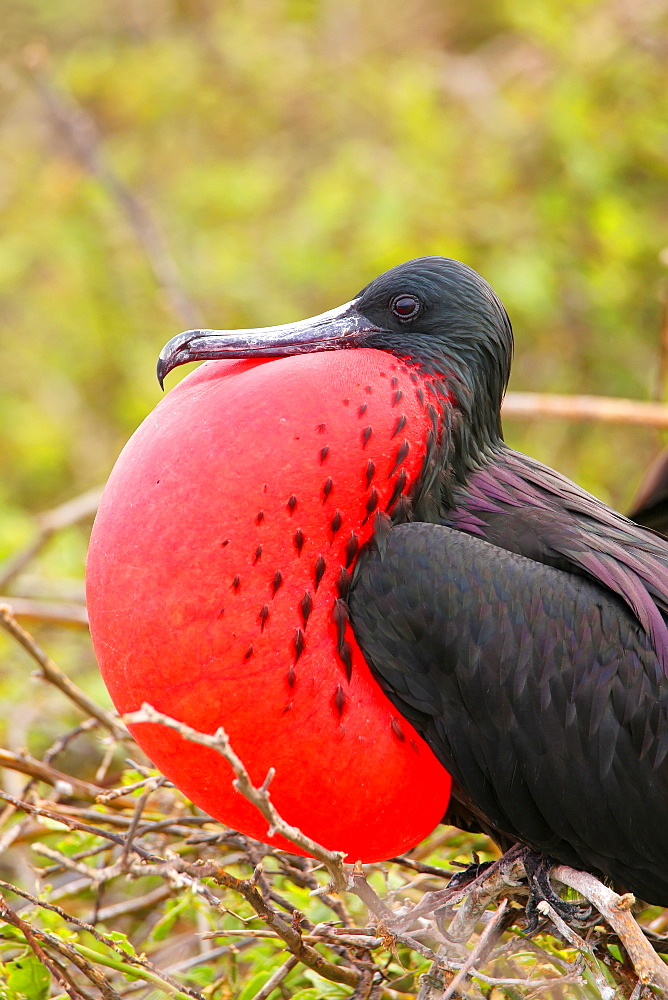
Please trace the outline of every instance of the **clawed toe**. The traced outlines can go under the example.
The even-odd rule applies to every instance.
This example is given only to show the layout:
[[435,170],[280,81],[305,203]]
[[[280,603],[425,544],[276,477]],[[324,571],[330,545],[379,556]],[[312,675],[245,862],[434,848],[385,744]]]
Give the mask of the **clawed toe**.
[[571,903],[562,900],[553,889],[549,877],[551,870],[559,863],[553,859],[527,848],[522,859],[526,873],[530,894],[526,907],[527,924],[525,930],[528,936],[535,934],[544,918],[539,905],[543,901],[548,903],[555,913],[567,924],[584,927],[591,923],[593,908],[587,904]]
[[492,865],[494,862],[480,862],[477,855],[473,853],[473,862],[451,876],[447,885],[448,889],[460,889],[470,884]]
[[[489,869],[494,868],[508,886],[514,888],[524,885],[528,886],[529,896],[525,909],[526,921],[525,932],[530,938],[553,917],[553,922],[561,921],[576,928],[584,928],[593,924],[599,915],[589,904],[568,902],[562,899],[553,889],[550,879],[550,873],[560,862],[526,846],[517,844],[496,862],[481,863],[474,853],[472,863],[453,875],[448,882],[448,889],[460,890],[469,886]],[[481,878],[481,889],[485,884],[485,878]],[[525,877],[520,873],[523,866]],[[527,891],[523,888],[522,895]]]

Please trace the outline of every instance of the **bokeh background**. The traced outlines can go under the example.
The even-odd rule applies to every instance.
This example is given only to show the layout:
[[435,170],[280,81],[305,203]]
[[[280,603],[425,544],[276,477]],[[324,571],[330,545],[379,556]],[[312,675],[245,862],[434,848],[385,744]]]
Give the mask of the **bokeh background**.
[[[483,273],[505,301],[517,334],[512,389],[663,399],[666,346],[661,347],[668,282],[668,0],[131,0],[0,0],[0,563],[10,561],[34,539],[36,515],[103,483],[123,443],[161,395],[154,376],[157,352],[175,332],[198,323],[228,328],[290,321],[344,302],[381,271],[414,255],[441,254],[460,258]],[[555,466],[623,510],[662,440],[653,428],[535,419],[506,422],[508,442]],[[24,653],[6,638],[0,646],[0,690],[7,708],[1,736],[8,746],[45,747],[75,715],[50,691],[29,685]],[[80,603],[89,520],[60,531],[12,584],[12,595]],[[36,619],[35,631],[73,677],[105,701],[85,634]]]
[[[153,362],[168,337],[195,321],[226,327],[288,321],[344,301],[379,272],[411,256],[433,253],[459,257],[483,273],[506,302],[518,338],[512,388],[649,397],[656,392],[659,328],[668,271],[660,256],[668,242],[668,6],[664,0],[482,0],[473,4],[441,0],[65,0],[3,0],[0,45],[0,424],[0,534],[5,552],[30,530],[29,515],[103,481],[124,440],[158,399]],[[654,432],[548,422],[524,427],[512,422],[507,437],[623,507],[656,443]]]

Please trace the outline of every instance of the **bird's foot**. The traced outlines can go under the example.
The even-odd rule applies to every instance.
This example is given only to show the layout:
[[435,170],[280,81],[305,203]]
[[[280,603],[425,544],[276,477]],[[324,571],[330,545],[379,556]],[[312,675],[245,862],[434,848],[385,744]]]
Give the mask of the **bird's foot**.
[[587,905],[566,902],[557,895],[552,887],[549,876],[552,869],[559,863],[548,856],[526,848],[522,858],[529,887],[530,897],[525,910],[527,921],[525,932],[529,937],[534,935],[544,917],[539,904],[546,902],[565,923],[579,927],[586,927],[591,921],[593,908]]
[[[470,884],[480,875],[491,866],[492,862],[480,862],[478,855],[474,852],[472,855],[472,862],[468,865],[462,866],[462,870],[452,875],[447,884],[447,889],[460,889]],[[455,864],[460,864],[456,861]]]

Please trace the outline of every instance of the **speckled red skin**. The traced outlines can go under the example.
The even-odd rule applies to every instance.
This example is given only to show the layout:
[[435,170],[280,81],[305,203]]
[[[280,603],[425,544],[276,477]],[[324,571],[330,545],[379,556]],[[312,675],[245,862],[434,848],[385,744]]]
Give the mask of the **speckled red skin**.
[[[255,782],[261,783],[273,765],[272,799],[284,818],[327,847],[346,852],[350,860],[378,861],[409,849],[430,832],[442,818],[449,799],[450,777],[409,723],[401,718],[376,684],[349,627],[345,630],[352,654],[351,680],[337,651],[337,628],[332,618],[337,582],[352,532],[362,546],[373,530],[367,507],[385,508],[402,468],[406,474],[406,492],[420,471],[430,422],[406,366],[383,351],[360,349],[305,355],[265,362],[207,362],[172,390],[141,425],[120,456],[106,488],[92,534],[87,569],[88,601],[92,636],[103,676],[119,712],[134,711],[144,701],[200,730],[211,732],[223,724]],[[135,738],[157,767],[205,811],[244,833],[294,851],[281,837],[269,838],[266,822],[232,786],[232,770],[215,752],[186,741],[165,727],[145,724],[132,727]],[[392,472],[404,440],[410,444],[404,461]],[[305,623],[304,595],[308,592],[314,605]],[[316,588],[316,564],[321,557],[326,567]],[[402,415],[406,424],[394,434]]]

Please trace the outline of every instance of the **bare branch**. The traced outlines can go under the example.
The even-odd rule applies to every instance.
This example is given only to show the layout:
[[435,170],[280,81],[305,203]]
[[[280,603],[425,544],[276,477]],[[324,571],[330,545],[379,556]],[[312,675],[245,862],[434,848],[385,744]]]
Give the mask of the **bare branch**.
[[[264,922],[276,932],[299,961],[330,981],[356,987],[361,975],[357,969],[331,963],[312,947],[304,942],[302,935],[293,925],[288,923],[263,897],[252,879],[242,880],[236,878],[222,868],[212,863],[206,863],[199,865],[191,865],[184,861],[175,859],[171,864],[175,871],[187,872],[195,878],[212,878],[221,885],[242,895]],[[144,868],[146,873],[151,870]]]
[[127,739],[129,735],[121,723],[116,721],[110,714],[99,706],[70,680],[41,648],[29,633],[21,627],[14,617],[11,607],[0,604],[0,625],[19,642],[39,666],[44,679],[55,686],[88,715],[95,718],[118,740]]
[[125,715],[123,720],[128,724],[149,723],[159,723],[178,732],[183,738],[215,750],[227,760],[236,775],[234,787],[255,806],[268,822],[270,835],[279,834],[323,863],[332,877],[335,890],[349,886],[349,880],[343,868],[344,853],[330,851],[304,834],[297,828],[283,820],[271,802],[268,786],[270,779],[269,774],[262,787],[258,788],[254,786],[243,763],[233,750],[225,730],[220,726],[214,735],[202,733],[156,710],[145,702],[139,711]]
[[[451,1000],[456,991],[478,964],[483,964],[497,941],[508,925],[509,921],[508,906],[508,900],[504,899],[480,936],[475,946],[457,974],[450,983],[444,995],[442,1000]],[[512,922],[512,913],[509,918]]]
[[[50,808],[35,805],[17,798],[0,789],[0,799],[10,803],[26,813],[39,817],[44,817],[62,824],[69,829],[78,830],[98,836],[122,847],[125,842],[124,837],[120,835],[91,824],[84,823],[69,814],[66,808],[54,803]],[[143,859],[163,863],[163,859],[152,853],[145,850],[135,843],[132,847],[133,852]],[[98,821],[107,823],[120,820],[122,826],[127,827],[129,820],[120,817],[108,816],[97,813],[91,813]]]
[[88,617],[86,607],[82,604],[35,600],[30,598],[9,596],[0,596],[0,606],[10,604],[14,615],[25,619],[59,625],[78,627],[84,629],[88,629]]
[[64,975],[58,966],[52,962],[39,943],[30,925],[11,910],[4,898],[0,896],[0,918],[21,931],[26,941],[37,957],[49,971],[53,977],[63,988],[71,1000],[80,1000],[81,995]]
[[156,789],[162,785],[166,779],[162,777],[155,777],[137,800],[130,825],[128,831],[120,860],[121,865],[125,866],[127,864],[133,841],[142,816],[143,811],[148,799]]
[[617,993],[615,989],[608,984],[602,973],[592,949],[556,912],[546,900],[542,900],[537,905],[538,911],[549,918],[559,933],[575,948],[579,951],[595,982],[602,1000],[615,1000]]
[[43,67],[43,60],[37,55],[28,62],[27,68],[52,121],[65,141],[72,155],[89,174],[96,178],[114,203],[120,208],[148,262],[158,285],[162,289],[169,307],[184,325],[193,328],[199,325],[198,310],[185,291],[177,265],[168,247],[160,228],[144,203],[119,177],[105,157],[96,125],[91,115],[69,95],[65,95],[56,89]]
[[267,1000],[271,994],[283,981],[290,972],[298,964],[298,959],[292,954],[270,977],[265,984],[254,996],[251,1000]]
[[[75,795],[95,800],[103,790],[98,786],[60,771],[41,761],[24,751],[15,752],[0,748],[0,767],[4,767],[30,776],[57,788],[61,794],[70,796]],[[127,804],[130,800],[128,799],[120,805]]]
[[668,428],[668,405],[662,403],[611,397],[588,395],[565,395],[525,392],[509,392],[505,398],[502,411],[504,418],[512,419],[543,418],[558,418],[582,421],[595,421],[661,428]]
[[90,490],[36,517],[37,533],[29,545],[4,564],[0,571],[0,588],[5,589],[9,584],[39,552],[56,532],[94,515],[97,509],[103,488],[99,487]]
[[575,870],[565,866],[559,866],[552,871],[553,878],[574,889],[587,899],[595,906],[617,934],[622,942],[641,982],[652,985],[668,993],[668,968],[650,945],[632,914],[630,908],[635,901],[630,894],[621,896],[604,885],[591,874]]
[[[320,924],[315,926],[312,932],[302,934],[302,940],[313,943],[321,943],[343,945],[349,948],[361,949],[366,951],[378,949],[383,946],[383,939],[374,934],[365,932],[362,928],[357,929],[359,933],[342,933],[338,928],[325,924]],[[216,939],[220,937],[258,938],[278,939],[278,934],[273,931],[261,929],[233,928],[222,928],[214,931],[206,932],[202,935],[202,939]]]
[[[160,980],[170,987],[172,992],[184,992],[194,996],[199,995],[185,988],[181,987],[168,975],[156,969],[154,965],[144,958],[131,954],[121,947],[117,941],[107,935],[101,933],[92,925],[68,913],[63,909],[5,882],[0,881],[0,888],[10,892],[30,902],[34,906],[56,913],[67,922],[86,931],[100,943],[112,950],[127,964],[145,970],[151,974],[152,978]],[[165,887],[159,889],[133,902],[141,902],[145,906],[158,901],[158,890],[161,894],[161,898],[166,898]],[[102,919],[100,912],[98,920]]]
[[96,801],[101,804],[107,804],[112,801],[125,796],[131,792],[146,787],[149,783],[153,788],[155,782],[160,780],[160,784],[167,783],[167,779],[159,776],[150,776],[139,780],[130,784],[113,789],[104,790],[97,795]]

